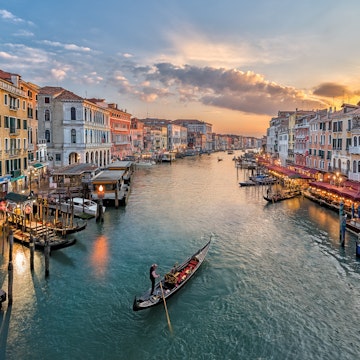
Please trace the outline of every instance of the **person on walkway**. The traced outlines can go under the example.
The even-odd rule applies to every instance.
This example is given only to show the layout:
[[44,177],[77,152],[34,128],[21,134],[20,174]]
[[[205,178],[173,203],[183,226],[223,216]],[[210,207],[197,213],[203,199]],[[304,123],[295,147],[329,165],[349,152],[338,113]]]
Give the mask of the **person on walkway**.
[[152,264],[152,266],[150,268],[150,278],[152,286],[151,290],[151,294],[152,296],[154,291],[155,285],[155,279],[159,277],[161,275],[156,274],[156,270],[158,266],[157,264]]

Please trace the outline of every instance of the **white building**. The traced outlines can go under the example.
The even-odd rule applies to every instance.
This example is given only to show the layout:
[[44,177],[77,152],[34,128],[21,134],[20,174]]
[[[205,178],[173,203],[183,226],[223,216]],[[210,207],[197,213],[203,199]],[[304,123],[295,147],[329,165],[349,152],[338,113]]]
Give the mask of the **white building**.
[[89,163],[104,167],[110,163],[111,155],[111,143],[110,134],[109,113],[108,109],[102,107],[71,92],[60,87],[44,87],[40,89],[38,96],[38,132],[39,140],[45,140],[47,145],[47,151],[49,163],[49,167],[60,167],[69,165],[75,163]]

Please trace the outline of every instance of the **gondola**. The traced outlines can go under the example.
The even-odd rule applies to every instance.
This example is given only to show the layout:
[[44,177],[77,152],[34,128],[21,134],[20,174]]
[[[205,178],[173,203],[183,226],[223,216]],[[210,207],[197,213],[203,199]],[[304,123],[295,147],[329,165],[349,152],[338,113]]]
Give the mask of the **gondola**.
[[264,199],[270,203],[273,203],[283,201],[285,200],[294,198],[301,195],[301,191],[295,191],[291,192],[287,192],[282,194],[275,194],[267,196],[263,196]]
[[203,262],[208,252],[211,241],[211,237],[207,244],[200,249],[194,254],[179,265],[175,265],[171,271],[164,276],[155,286],[154,293],[155,294],[151,295],[151,288],[138,298],[135,296],[133,304],[133,310],[137,311],[149,308],[157,305],[163,303],[163,298],[167,299],[185,285],[193,276]]

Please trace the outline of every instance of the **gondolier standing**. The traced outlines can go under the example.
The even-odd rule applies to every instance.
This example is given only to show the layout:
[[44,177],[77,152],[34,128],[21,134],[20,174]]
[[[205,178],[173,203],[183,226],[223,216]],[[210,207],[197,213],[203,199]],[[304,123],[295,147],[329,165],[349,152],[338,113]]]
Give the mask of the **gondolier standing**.
[[155,284],[155,279],[159,277],[161,275],[156,274],[156,270],[158,266],[157,264],[152,264],[152,266],[150,268],[150,278],[152,285],[151,291],[151,295],[153,295]]

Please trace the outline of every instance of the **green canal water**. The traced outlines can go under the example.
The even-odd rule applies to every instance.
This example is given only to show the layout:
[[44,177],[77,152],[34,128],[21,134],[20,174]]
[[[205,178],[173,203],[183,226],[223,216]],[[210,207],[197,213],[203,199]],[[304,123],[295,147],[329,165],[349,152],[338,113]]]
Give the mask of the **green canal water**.
[[[360,264],[355,255],[355,237],[346,232],[345,248],[340,247],[338,214],[322,208],[306,199],[299,198],[268,205],[263,198],[267,188],[257,187],[241,188],[238,183],[246,178],[246,170],[237,170],[230,154],[222,153],[223,161],[217,162],[217,154],[185,158],[171,164],[163,164],[136,170],[129,201],[125,208],[106,210],[103,224],[90,220],[86,229],[76,235],[77,241],[74,246],[53,252],[50,261],[50,275],[46,279],[42,252],[36,252],[34,272],[29,271],[29,249],[15,244],[13,302],[11,307],[5,302],[0,313],[0,359],[14,360],[143,359],[360,359],[359,327],[360,321]],[[213,239],[207,258],[198,272],[189,283],[167,302],[173,332],[169,331],[164,306],[137,312],[132,311],[133,299],[149,287],[148,270],[152,263],[157,262],[162,275],[176,262],[184,260],[204,244],[212,233]],[[0,257],[0,287],[7,291],[8,271],[7,245]]]

